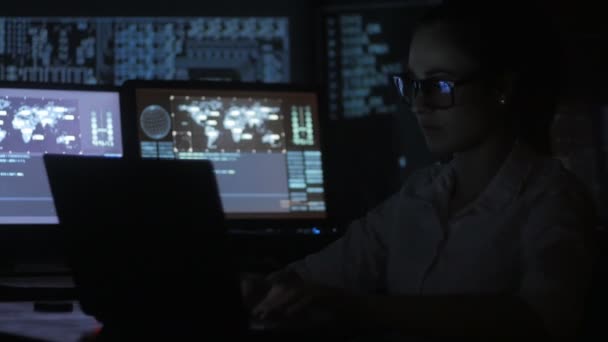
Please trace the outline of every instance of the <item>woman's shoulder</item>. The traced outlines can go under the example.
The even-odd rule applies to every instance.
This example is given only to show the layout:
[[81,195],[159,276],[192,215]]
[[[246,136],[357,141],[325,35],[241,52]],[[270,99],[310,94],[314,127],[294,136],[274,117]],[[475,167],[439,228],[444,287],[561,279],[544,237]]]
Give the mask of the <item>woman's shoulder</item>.
[[532,207],[546,205],[553,207],[557,210],[561,209],[577,211],[578,213],[594,216],[597,209],[595,202],[590,189],[580,178],[571,171],[566,168],[561,160],[550,157],[544,157],[536,159],[526,182],[526,186],[522,195],[525,197]]
[[588,194],[590,190],[582,180],[571,171],[566,168],[561,160],[551,157],[540,157],[535,160],[527,181],[528,192],[532,195],[540,195],[553,196],[563,194]]

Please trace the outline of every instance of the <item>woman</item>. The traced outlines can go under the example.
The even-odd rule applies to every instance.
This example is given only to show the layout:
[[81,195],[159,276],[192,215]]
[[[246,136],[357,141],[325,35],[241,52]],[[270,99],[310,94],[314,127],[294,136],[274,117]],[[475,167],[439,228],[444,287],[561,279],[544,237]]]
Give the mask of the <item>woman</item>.
[[591,202],[580,184],[554,159],[547,157],[556,71],[549,62],[556,57],[547,54],[555,46],[550,37],[528,29],[543,24],[524,19],[528,5],[515,12],[489,1],[447,2],[432,10],[420,23],[411,41],[407,75],[394,78],[396,86],[416,116],[430,150],[439,155],[452,156],[447,165],[434,165],[411,176],[401,191],[349,227],[345,235],[324,249],[268,277],[271,287],[252,312],[260,318],[296,315],[319,307],[338,321],[417,335],[456,336],[500,336],[542,334],[564,336],[575,335],[582,319],[584,295],[589,283],[592,252],[586,235],[595,218]]

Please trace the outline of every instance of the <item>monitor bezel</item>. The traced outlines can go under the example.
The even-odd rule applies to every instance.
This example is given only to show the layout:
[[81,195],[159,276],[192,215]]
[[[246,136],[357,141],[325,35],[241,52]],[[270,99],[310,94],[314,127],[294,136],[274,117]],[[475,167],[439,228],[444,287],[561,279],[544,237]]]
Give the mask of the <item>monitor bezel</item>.
[[[47,224],[31,224],[0,224],[0,255],[12,259],[11,262],[24,261],[29,260],[37,262],[43,259],[63,258],[63,248],[60,224],[55,223]],[[127,118],[123,113],[125,109],[121,97],[120,87],[108,85],[81,85],[52,83],[52,84],[33,82],[24,82],[0,81],[0,89],[56,90],[63,91],[106,92],[115,92],[119,97],[121,132],[123,136],[123,158],[128,147],[124,145],[124,134],[128,129],[124,124],[128,125]]]
[[[326,174],[327,150],[324,137],[327,132],[327,119],[323,112],[319,88],[311,85],[276,83],[272,84],[266,83],[231,81],[169,81],[147,80],[129,80],[124,83],[122,89],[124,95],[120,97],[124,102],[124,115],[130,118],[131,124],[137,126],[137,120],[136,89],[171,89],[184,90],[207,89],[215,91],[254,91],[258,92],[307,93],[312,93],[316,96],[318,108],[319,138],[324,173]],[[226,221],[229,233],[243,234],[280,235],[285,234],[302,233],[301,229],[306,229],[312,227],[318,227],[321,232],[335,234],[333,219],[331,215],[331,197],[328,187],[327,177],[324,177],[325,200],[326,204],[325,218],[246,218],[236,218],[227,216]],[[136,128],[136,134],[124,134],[130,138],[135,138],[127,145],[132,148],[124,153],[126,158],[140,158],[139,132]],[[282,227],[275,230],[278,226]]]

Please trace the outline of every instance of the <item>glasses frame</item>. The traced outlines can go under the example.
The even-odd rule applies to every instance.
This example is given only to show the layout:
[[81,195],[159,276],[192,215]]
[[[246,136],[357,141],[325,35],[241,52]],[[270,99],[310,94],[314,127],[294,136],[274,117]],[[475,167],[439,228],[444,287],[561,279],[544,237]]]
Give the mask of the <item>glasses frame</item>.
[[[445,87],[449,88],[450,98],[451,96],[450,104],[445,106],[438,105],[424,100],[424,104],[431,109],[448,109],[453,107],[456,105],[455,100],[455,94],[457,87],[474,81],[477,79],[475,78],[469,78],[458,80],[449,80],[437,78],[415,79],[417,80],[411,79],[408,80],[405,74],[396,74],[391,76],[391,78],[393,85],[396,89],[398,95],[405,103],[411,106],[419,95],[424,84],[428,82],[439,83],[441,87]],[[414,89],[413,96],[410,97],[406,96],[405,91],[406,82],[411,83],[408,85]]]

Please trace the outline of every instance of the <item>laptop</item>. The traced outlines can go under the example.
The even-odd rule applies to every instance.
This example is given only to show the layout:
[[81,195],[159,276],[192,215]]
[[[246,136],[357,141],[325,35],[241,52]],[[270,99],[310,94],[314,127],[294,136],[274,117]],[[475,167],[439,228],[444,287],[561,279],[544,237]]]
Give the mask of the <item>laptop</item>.
[[208,161],[176,161],[116,159],[54,155],[45,155],[44,160],[57,213],[66,242],[69,264],[72,269],[80,303],[84,312],[94,316],[104,324],[104,333],[113,337],[141,339],[143,335],[164,338],[184,338],[199,337],[204,334],[228,336],[243,333],[247,328],[247,313],[242,303],[238,278],[225,238],[223,211],[212,166]]

